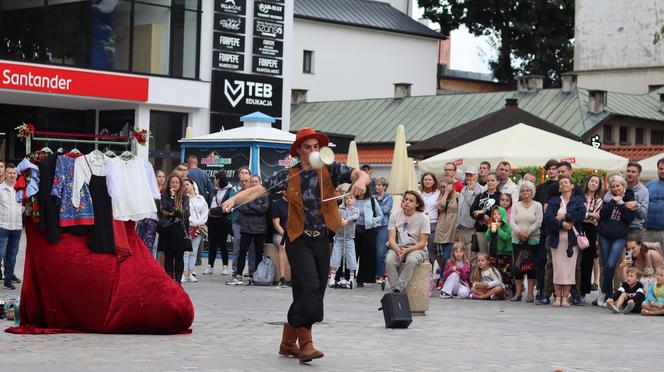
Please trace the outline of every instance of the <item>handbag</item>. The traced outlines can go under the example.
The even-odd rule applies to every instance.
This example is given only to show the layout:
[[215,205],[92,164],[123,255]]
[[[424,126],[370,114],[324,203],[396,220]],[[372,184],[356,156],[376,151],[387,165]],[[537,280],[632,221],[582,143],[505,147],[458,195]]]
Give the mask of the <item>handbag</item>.
[[535,263],[533,251],[529,247],[527,243],[520,243],[521,249],[518,255],[515,260],[514,268],[516,273],[528,272],[534,268],[534,263]]
[[576,236],[577,240],[577,246],[578,246],[580,250],[584,250],[588,248],[590,245],[589,239],[585,236],[585,233],[579,233],[576,228],[577,227],[573,226],[573,230]]
[[471,238],[471,252],[479,252],[480,250],[480,249],[476,234],[473,234]]
[[181,225],[183,229],[184,235],[184,251],[188,252],[192,252],[193,250],[193,246],[191,237],[186,227],[184,219],[181,219]]

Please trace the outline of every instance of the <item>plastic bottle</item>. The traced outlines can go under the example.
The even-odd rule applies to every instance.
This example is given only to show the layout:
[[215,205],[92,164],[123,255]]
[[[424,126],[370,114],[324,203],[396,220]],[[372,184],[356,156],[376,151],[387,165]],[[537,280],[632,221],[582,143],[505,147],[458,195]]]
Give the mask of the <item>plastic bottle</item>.
[[20,297],[18,297],[15,302],[14,305],[14,318],[15,326],[19,327],[18,326],[20,325],[19,315],[20,311],[19,307],[20,303]]

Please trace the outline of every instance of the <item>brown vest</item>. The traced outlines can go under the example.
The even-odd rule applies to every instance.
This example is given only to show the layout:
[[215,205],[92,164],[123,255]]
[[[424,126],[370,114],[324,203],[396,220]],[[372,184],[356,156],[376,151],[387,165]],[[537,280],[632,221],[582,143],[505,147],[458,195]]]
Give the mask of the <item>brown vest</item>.
[[[292,166],[289,171],[289,179],[287,187],[285,191],[288,203],[288,218],[286,231],[288,235],[289,241],[293,241],[302,235],[304,231],[304,210],[301,189],[300,166]],[[341,220],[336,199],[322,202],[322,199],[332,198],[334,195],[334,186],[326,166],[317,172],[319,183],[321,179],[321,171],[323,183],[321,200],[321,214],[327,228],[333,231],[337,231],[341,225]]]

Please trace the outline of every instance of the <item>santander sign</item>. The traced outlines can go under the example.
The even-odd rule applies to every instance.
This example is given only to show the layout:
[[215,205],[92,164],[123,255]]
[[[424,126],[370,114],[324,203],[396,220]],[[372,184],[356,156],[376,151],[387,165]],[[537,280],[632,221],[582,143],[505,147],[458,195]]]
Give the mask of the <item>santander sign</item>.
[[60,68],[44,67],[35,65],[0,62],[0,89],[4,89],[41,92],[46,93],[136,101],[148,101],[148,78],[127,75],[106,73]]

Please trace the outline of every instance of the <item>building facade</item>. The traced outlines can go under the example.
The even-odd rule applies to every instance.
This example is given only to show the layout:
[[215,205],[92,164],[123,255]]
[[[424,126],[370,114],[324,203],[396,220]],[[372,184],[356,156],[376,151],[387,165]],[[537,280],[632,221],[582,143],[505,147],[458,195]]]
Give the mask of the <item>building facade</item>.
[[575,35],[574,70],[578,75],[578,83],[580,87],[588,89],[640,94],[646,93],[664,85],[664,40],[655,43],[654,34],[662,30],[664,15],[664,7],[661,0],[626,1],[622,0],[575,0]]
[[306,101],[323,101],[389,97],[394,95],[394,83],[411,83],[411,95],[435,95],[438,52],[438,45],[441,35],[421,24],[387,3],[364,0],[295,0],[292,60],[292,88],[301,93],[306,92]]
[[[287,68],[292,28],[292,2],[279,0],[0,0],[0,152],[0,159],[17,160],[25,154],[25,145],[16,138],[14,128],[23,123],[33,123],[37,130],[94,135],[128,135],[133,128],[147,129],[153,134],[146,147],[138,146],[138,156],[149,158],[155,167],[170,171],[181,158],[179,141],[187,132],[196,137],[214,130],[239,126],[239,117],[255,111],[263,111],[280,119],[278,124],[288,129],[289,111],[290,99]],[[33,148],[62,146],[55,141],[35,144]],[[83,152],[93,149],[96,145],[78,145]],[[122,151],[124,146],[108,146],[110,150]]]

